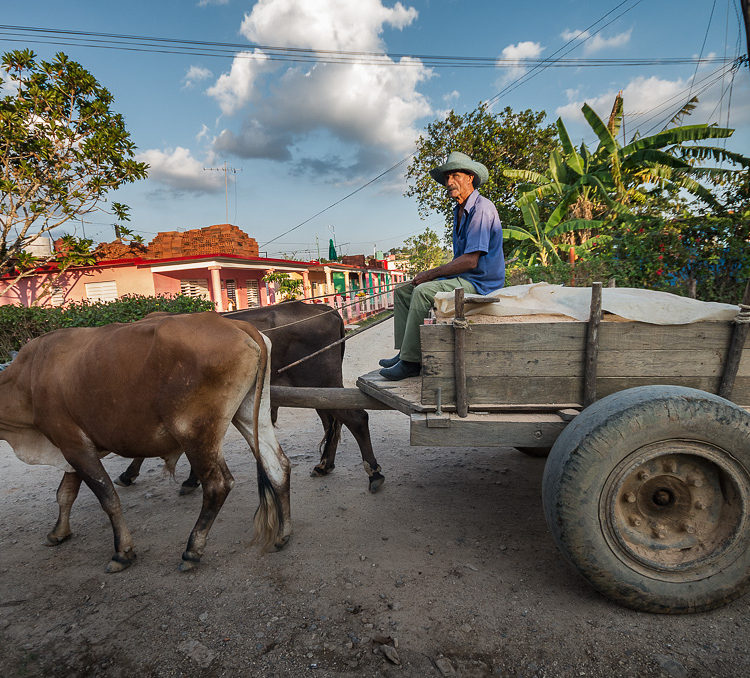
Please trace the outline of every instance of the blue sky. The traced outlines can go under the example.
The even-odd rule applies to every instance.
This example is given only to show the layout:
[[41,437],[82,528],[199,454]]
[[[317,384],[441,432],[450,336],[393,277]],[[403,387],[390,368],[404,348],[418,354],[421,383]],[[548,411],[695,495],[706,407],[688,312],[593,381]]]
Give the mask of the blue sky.
[[[395,3],[389,0],[132,0],[128,3],[38,0],[5,4],[0,42],[2,52],[28,46],[47,59],[60,49],[89,69],[115,96],[115,109],[123,114],[141,158],[151,165],[150,178],[110,196],[131,206],[131,227],[149,242],[157,231],[196,228],[226,221],[224,172],[203,169],[229,166],[229,220],[255,238],[269,257],[317,258],[317,244],[326,257],[328,240],[333,234],[342,252],[352,254],[386,250],[428,227],[442,231],[441,217],[419,218],[415,201],[402,195],[405,187],[402,170],[395,170],[315,218],[311,218],[412,153],[416,137],[428,123],[452,108],[462,113],[493,97],[525,73],[534,76],[496,99],[495,107],[545,109],[549,123],[562,115],[574,140],[591,139],[578,111],[586,100],[605,118],[617,90],[624,89],[626,133],[656,131],[692,94],[699,93],[700,105],[688,121],[726,124],[737,129],[727,148],[749,152],[750,69],[721,75],[721,64],[548,68],[530,73],[525,65],[433,68],[417,57],[393,57],[390,65],[273,61],[257,45],[385,54],[504,58],[550,57],[573,38],[567,58],[610,59],[655,59],[681,57],[733,57],[746,51],[738,0],[609,1],[596,5],[572,0],[526,3],[426,0]],[[248,45],[239,55],[213,56],[99,49],[81,44],[36,44],[7,29],[8,25]],[[99,211],[84,218],[85,235],[100,240],[113,239],[112,216]],[[579,32],[596,22],[587,39]],[[307,223],[278,239],[279,235],[310,219]]]

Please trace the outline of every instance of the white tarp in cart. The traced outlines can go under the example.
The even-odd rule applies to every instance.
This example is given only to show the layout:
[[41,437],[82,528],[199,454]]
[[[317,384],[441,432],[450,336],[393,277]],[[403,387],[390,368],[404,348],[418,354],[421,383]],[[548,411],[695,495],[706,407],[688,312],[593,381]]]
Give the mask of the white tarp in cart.
[[[705,302],[668,293],[636,288],[606,288],[602,288],[602,310],[623,319],[661,325],[684,324],[705,321],[732,321],[739,312],[739,306],[714,302]],[[514,316],[545,315],[562,316],[579,321],[587,321],[590,314],[591,288],[568,287],[543,283],[512,286],[497,290],[486,296],[466,294],[465,315]],[[452,317],[454,313],[454,292],[439,292],[435,298],[436,315],[439,320]],[[486,303],[487,298],[500,299],[494,303]]]

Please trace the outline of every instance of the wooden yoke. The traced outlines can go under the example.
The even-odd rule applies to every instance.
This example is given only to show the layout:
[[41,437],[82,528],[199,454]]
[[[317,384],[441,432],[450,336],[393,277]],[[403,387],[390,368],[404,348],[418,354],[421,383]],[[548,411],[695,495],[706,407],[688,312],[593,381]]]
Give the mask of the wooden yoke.
[[466,418],[468,413],[468,400],[466,384],[465,353],[465,334],[468,324],[464,316],[464,288],[456,288],[454,299],[454,319],[453,323],[454,341],[454,359],[455,381],[456,411],[459,417]]
[[746,285],[740,308],[740,312],[735,319],[729,348],[727,353],[718,395],[731,401],[732,393],[742,353],[750,328],[750,279]]
[[599,344],[599,327],[602,316],[602,282],[592,282],[592,288],[590,314],[587,328],[585,354],[584,375],[584,385],[583,406],[588,408],[596,399],[596,385]]

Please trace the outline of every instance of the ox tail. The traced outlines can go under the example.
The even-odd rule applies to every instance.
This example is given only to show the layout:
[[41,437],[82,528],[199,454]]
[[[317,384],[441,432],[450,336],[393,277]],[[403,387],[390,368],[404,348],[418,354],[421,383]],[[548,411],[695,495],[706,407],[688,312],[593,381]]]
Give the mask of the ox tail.
[[264,392],[266,397],[270,400],[270,353],[269,340],[263,335],[256,330],[256,336],[253,337],[259,345],[260,353],[258,367],[256,374],[256,382],[253,415],[254,426],[253,424],[254,446],[256,459],[260,459],[259,432],[259,418]]
[[250,544],[258,543],[263,551],[268,551],[274,544],[279,533],[280,527],[283,522],[282,506],[277,494],[260,462],[257,462],[257,470],[259,505],[255,513],[253,520],[254,534]]

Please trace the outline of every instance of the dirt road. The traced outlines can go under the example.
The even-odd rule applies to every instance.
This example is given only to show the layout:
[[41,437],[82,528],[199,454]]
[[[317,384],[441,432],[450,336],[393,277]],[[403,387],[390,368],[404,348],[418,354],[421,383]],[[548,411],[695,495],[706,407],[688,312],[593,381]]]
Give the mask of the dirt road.
[[[387,479],[380,493],[370,496],[355,441],[344,432],[334,473],[325,478],[309,478],[322,430],[314,413],[288,409],[281,412],[278,436],[293,464],[292,499],[294,534],[286,550],[262,556],[250,545],[252,515],[256,506],[255,466],[238,433],[231,431],[224,445],[228,464],[237,481],[212,531],[201,567],[182,575],[176,567],[199,508],[201,496],[177,497],[178,485],[152,460],[133,488],[118,489],[140,560],[123,574],[103,574],[112,550],[111,526],[91,493],[84,488],[72,514],[74,538],[55,549],[42,544],[56,517],[55,493],[60,473],[45,467],[27,467],[16,459],[4,443],[0,452],[0,667],[2,676],[561,676],[750,676],[750,596],[712,613],[675,617],[635,613],[598,596],[560,557],[547,532],[539,495],[544,460],[527,457],[512,449],[413,448],[408,445],[408,419],[390,410],[371,412],[373,443]],[[378,356],[391,355],[389,322],[347,343],[346,376],[351,386],[357,375],[374,369]],[[115,458],[104,461],[113,476],[125,468],[126,460]],[[187,472],[180,462],[178,479]]]

